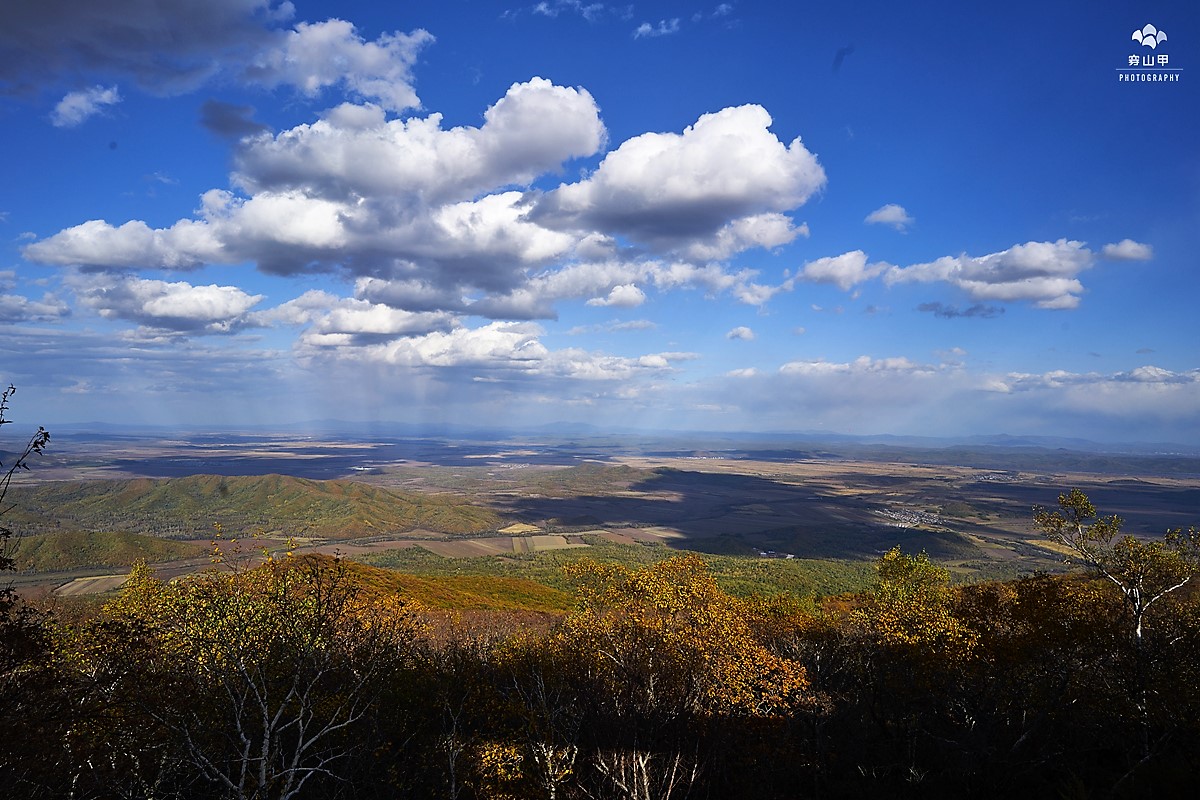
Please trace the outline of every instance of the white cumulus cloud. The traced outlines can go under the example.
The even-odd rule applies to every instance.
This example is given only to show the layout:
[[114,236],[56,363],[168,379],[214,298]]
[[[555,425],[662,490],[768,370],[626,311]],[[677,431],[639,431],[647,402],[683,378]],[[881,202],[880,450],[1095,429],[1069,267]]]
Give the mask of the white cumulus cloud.
[[74,276],[68,283],[84,306],[91,308],[105,318],[130,320],[152,328],[189,333],[228,333],[244,326],[246,313],[263,299],[263,295],[249,295],[238,287],[213,285],[195,286],[186,282],[171,282],[101,274],[85,275]]
[[412,312],[358,298],[341,298],[320,290],[310,290],[302,295],[275,308],[250,315],[250,323],[266,326],[277,324],[309,326],[302,337],[309,344],[335,343],[349,345],[385,341],[399,337],[424,335],[434,331],[448,331],[455,326],[455,316],[445,311]]
[[868,214],[864,221],[868,224],[884,224],[902,232],[916,221],[911,217],[903,207],[897,204],[887,204]]
[[614,287],[606,297],[600,298],[594,298],[587,301],[588,306],[602,306],[624,308],[636,307],[645,302],[646,297],[643,291],[634,284],[622,284]]
[[888,283],[944,281],[958,287],[975,300],[1014,301],[1027,301],[1045,309],[1069,309],[1078,306],[1083,287],[1077,276],[1094,265],[1096,255],[1081,242],[1060,239],[1055,242],[1031,242],[979,257],[968,256],[944,257],[932,262],[905,267],[891,267],[884,277]]
[[889,265],[884,263],[868,264],[866,254],[859,249],[838,256],[822,258],[806,263],[800,272],[799,277],[806,281],[833,284],[844,290],[848,290],[857,285],[878,276],[888,269]]
[[546,228],[530,219],[526,193],[503,189],[560,168],[564,160],[594,152],[606,138],[594,100],[586,91],[560,87],[538,78],[514,86],[485,113],[482,127],[441,130],[440,117],[389,121],[378,106],[342,104],[317,121],[273,136],[264,134],[242,141],[233,182],[245,192],[216,189],[204,193],[197,217],[158,230],[136,220],[118,226],[101,220],[83,223],[25,247],[25,257],[41,263],[98,267],[191,269],[206,263],[254,262],[263,271],[280,275],[346,269],[353,276],[400,284],[393,292],[376,285],[375,294],[393,303],[420,286],[425,303],[438,297],[456,310],[470,294],[502,295],[527,282],[529,271],[566,257],[576,242],[595,247],[596,237]]
[[503,97],[485,111],[483,126],[442,129],[440,113],[406,120],[389,120],[379,106],[343,104],[327,112],[320,120],[279,133],[247,140],[237,154],[235,181],[248,191],[299,189],[331,199],[363,198],[392,200],[401,208],[473,199],[482,192],[510,185],[522,185],[576,157],[590,155],[602,146],[607,136],[594,99],[586,90],[558,86],[538,77],[511,86]]
[[664,252],[706,246],[727,254],[734,248],[755,244],[771,246],[788,241],[800,232],[776,215],[798,207],[825,184],[825,175],[815,156],[797,138],[786,145],[770,132],[771,117],[761,106],[747,105],[704,115],[681,133],[649,133],[631,138],[609,153],[589,179],[564,185],[541,198],[533,217],[547,225],[623,235]]
[[224,260],[222,246],[205,223],[193,220],[182,220],[167,229],[152,229],[142,221],[131,221],[117,227],[100,220],[91,220],[64,230],[50,237],[26,246],[23,251],[24,257],[39,263],[66,266],[74,265],[125,268],[153,268],[192,269],[207,262]]
[[1106,244],[1102,249],[1103,257],[1110,260],[1123,261],[1145,261],[1153,258],[1153,248],[1149,245],[1136,242],[1130,239],[1125,239],[1117,243]]
[[419,29],[409,34],[395,32],[382,35],[373,42],[364,41],[351,23],[337,18],[317,23],[299,23],[293,30],[283,33],[277,46],[262,53],[247,67],[246,74],[250,79],[268,86],[290,84],[309,96],[314,96],[327,87],[340,84],[352,94],[375,100],[390,110],[397,111],[418,106],[419,101],[412,85],[411,69],[421,48],[434,40],[432,34]]

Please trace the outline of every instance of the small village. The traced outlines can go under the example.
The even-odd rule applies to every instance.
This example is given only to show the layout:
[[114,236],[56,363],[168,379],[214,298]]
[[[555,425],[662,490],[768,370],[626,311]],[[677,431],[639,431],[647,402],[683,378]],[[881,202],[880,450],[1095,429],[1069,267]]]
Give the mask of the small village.
[[893,521],[886,524],[892,527],[908,528],[926,526],[938,526],[942,525],[940,515],[931,513],[908,510],[887,509],[877,511],[876,513]]

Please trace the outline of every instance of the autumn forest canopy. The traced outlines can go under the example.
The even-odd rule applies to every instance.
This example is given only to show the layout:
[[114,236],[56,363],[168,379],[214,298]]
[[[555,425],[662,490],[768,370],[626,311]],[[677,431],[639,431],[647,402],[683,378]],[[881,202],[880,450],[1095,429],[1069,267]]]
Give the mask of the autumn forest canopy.
[[583,559],[567,569],[575,597],[570,612],[447,612],[398,591],[391,573],[336,557],[284,555],[259,564],[229,563],[188,578],[165,582],[140,563],[123,590],[97,606],[38,607],[4,594],[0,684],[0,781],[6,797],[327,797],[566,798],[986,796],[1055,792],[1138,797],[1173,795],[1196,777],[1200,710],[1200,600],[1188,580],[1196,569],[1196,533],[1182,531],[1151,544],[1117,538],[1118,519],[1098,517],[1081,494],[1064,494],[1059,511],[1040,511],[1037,524],[1076,547],[1089,572],[956,586],[930,558],[893,549],[877,560],[870,590],[821,598],[790,595],[734,597],[721,590],[701,558],[677,555],[640,568]]
[[1130,636],[1129,611],[1102,580],[1037,576],[1013,582],[950,587],[947,573],[925,558],[892,551],[880,559],[872,591],[809,603],[786,597],[737,599],[721,591],[696,557],[674,557],[642,570],[585,561],[572,570],[578,589],[576,609],[557,620],[533,613],[486,617],[435,613],[378,586],[373,570],[326,557],[296,557],[165,584],[140,566],[123,592],[92,614],[55,618],[14,602],[5,606],[2,713],[9,732],[2,751],[6,797],[168,797],[609,797],[998,796],[1074,788],[1126,796],[1168,795],[1187,783],[1196,770],[1198,604],[1195,594],[1171,595],[1157,608],[1141,649]]

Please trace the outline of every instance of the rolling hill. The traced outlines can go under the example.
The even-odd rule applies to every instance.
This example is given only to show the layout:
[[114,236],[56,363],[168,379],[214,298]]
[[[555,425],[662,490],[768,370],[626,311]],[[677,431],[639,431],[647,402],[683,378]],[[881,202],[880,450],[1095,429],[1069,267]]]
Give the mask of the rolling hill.
[[210,537],[218,524],[228,536],[246,536],[256,533],[340,539],[390,535],[420,529],[449,534],[472,534],[495,529],[505,524],[496,513],[455,496],[408,493],[350,481],[318,481],[279,475],[234,477],[202,475],[180,478],[55,482],[11,491],[9,498],[13,505],[4,520],[17,534],[39,534],[67,530],[129,532],[179,540]]
[[88,532],[75,530],[25,536],[15,540],[13,555],[17,570],[23,572],[53,572],[85,568],[126,568],[141,558],[151,563],[204,556],[209,549],[200,543],[171,541],[151,536],[122,532]]

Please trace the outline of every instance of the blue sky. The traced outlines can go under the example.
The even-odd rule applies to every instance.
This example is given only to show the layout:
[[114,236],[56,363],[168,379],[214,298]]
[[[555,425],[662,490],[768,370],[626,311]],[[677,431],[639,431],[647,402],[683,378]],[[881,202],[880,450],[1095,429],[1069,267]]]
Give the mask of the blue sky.
[[19,385],[18,416],[53,422],[261,425],[324,418],[526,426],[559,421],[642,428],[957,435],[977,433],[1058,434],[1109,440],[1200,442],[1200,339],[1195,322],[1200,216],[1200,14],[1192,2],[922,3],[664,3],[317,2],[264,0],[49,0],[19,4],[0,31],[0,138],[6,154],[0,191],[0,338],[4,380]]

